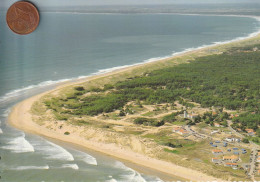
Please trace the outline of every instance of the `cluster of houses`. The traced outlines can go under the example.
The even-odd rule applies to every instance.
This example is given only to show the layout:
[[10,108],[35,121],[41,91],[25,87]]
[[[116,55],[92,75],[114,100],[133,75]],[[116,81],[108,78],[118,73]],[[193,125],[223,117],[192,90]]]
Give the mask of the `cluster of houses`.
[[228,144],[225,142],[223,142],[223,143],[219,141],[215,141],[214,143],[212,142],[210,142],[210,144],[212,147],[216,147],[220,146],[227,147]]
[[173,132],[177,133],[181,135],[186,135],[184,136],[189,135],[189,133],[185,128],[178,126],[173,128]]
[[[237,169],[238,165],[238,163],[237,163],[240,159],[238,155],[232,155],[228,156],[224,156],[221,158],[214,157],[212,158],[212,162],[215,163],[221,164],[224,163],[224,166],[231,167],[234,169]],[[219,150],[215,150],[213,151],[212,152],[212,153],[217,154],[223,154],[223,151]]]
[[[225,151],[218,148],[212,149],[212,154],[216,155],[215,156],[214,158],[213,156],[211,161],[216,164],[222,164],[225,166],[230,167],[234,169],[237,169],[238,167],[238,162],[241,160],[239,156],[241,154],[245,154],[247,153],[246,149],[241,149],[234,147],[235,148],[230,148]],[[216,141],[213,143],[214,142],[210,142],[210,145],[213,147],[227,147],[228,144],[225,142]],[[259,157],[259,162],[260,160],[260,156]],[[258,153],[260,154],[260,152]]]

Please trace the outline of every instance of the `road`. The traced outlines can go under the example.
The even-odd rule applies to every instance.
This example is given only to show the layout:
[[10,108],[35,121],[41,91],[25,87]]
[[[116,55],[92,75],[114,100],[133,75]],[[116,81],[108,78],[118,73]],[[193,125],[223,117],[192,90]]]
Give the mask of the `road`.
[[[251,178],[254,182],[255,181],[254,178],[254,173],[256,169],[256,165],[255,164],[257,159],[259,146],[251,141],[249,141],[251,146],[252,146],[251,150],[252,152],[250,158],[250,169],[248,174]],[[244,137],[245,139],[245,136],[235,130],[231,127],[232,123],[232,121],[230,120],[226,121],[228,122],[228,126],[231,131],[235,134],[243,139]]]
[[208,136],[200,134],[195,131],[191,129],[190,125],[186,125],[185,128],[186,130],[194,136],[198,138],[204,139],[209,138]]
[[256,147],[255,146],[252,150],[252,152],[250,158],[251,159],[250,164],[250,169],[248,174],[251,178],[254,182],[255,181],[254,178],[254,173],[256,169],[256,166],[255,165],[257,157],[258,151]]

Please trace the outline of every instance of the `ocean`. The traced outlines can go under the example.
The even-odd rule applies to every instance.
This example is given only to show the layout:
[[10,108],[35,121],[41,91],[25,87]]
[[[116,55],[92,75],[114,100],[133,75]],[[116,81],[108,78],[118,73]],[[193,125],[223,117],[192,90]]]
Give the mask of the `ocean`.
[[44,12],[40,14],[40,24],[36,31],[31,34],[24,36],[17,35],[9,30],[5,22],[5,12],[0,12],[0,157],[0,169],[1,181],[10,182],[34,182],[38,181],[51,182],[61,181],[68,182],[120,181],[124,182],[163,181],[158,176],[136,171],[123,162],[92,151],[84,151],[68,145],[63,145],[47,139],[20,131],[8,125],[7,118],[11,107],[20,101],[36,94],[54,88],[57,84],[67,81],[107,72],[131,65],[154,61],[204,46],[223,43],[233,40],[238,40],[252,35],[260,29],[260,24],[257,19],[245,17],[160,14],[93,14],[57,12]]

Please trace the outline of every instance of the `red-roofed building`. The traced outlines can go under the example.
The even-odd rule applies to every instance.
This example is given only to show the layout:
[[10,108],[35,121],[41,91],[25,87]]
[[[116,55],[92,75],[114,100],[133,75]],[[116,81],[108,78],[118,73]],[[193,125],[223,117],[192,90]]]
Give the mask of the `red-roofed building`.
[[213,149],[212,152],[214,154],[219,154],[223,153],[223,151],[218,149]]

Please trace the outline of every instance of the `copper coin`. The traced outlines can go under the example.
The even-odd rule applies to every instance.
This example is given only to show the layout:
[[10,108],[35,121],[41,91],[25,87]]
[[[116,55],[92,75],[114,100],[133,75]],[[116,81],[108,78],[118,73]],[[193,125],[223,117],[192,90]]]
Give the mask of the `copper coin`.
[[24,1],[20,1],[15,3],[8,9],[6,16],[6,20],[9,27],[15,33],[23,35],[28,34],[34,31],[37,27],[39,23],[39,13],[37,9],[32,3]]

